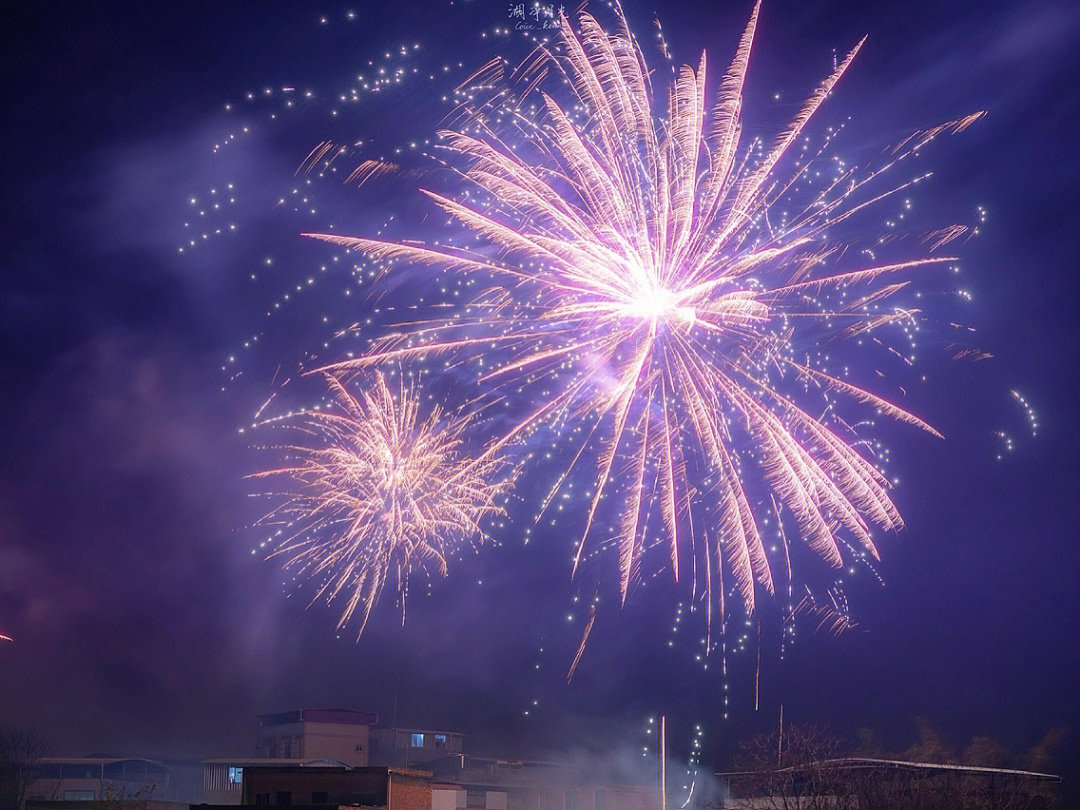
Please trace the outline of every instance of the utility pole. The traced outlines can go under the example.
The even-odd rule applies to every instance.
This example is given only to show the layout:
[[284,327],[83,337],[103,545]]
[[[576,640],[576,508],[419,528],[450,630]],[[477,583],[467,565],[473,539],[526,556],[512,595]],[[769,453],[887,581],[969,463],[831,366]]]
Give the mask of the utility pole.
[[658,744],[658,794],[660,810],[666,810],[666,716],[661,714],[660,721]]
[[783,735],[783,705],[781,702],[779,710],[778,733],[777,763],[777,767],[780,767],[782,759]]

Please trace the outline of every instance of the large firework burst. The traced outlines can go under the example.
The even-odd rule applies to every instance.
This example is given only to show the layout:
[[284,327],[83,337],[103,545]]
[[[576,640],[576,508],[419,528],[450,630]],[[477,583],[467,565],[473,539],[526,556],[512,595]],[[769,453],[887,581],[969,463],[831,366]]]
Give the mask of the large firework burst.
[[[460,109],[451,128],[440,133],[448,165],[459,166],[469,189],[456,199],[430,191],[423,192],[470,234],[471,248],[312,234],[363,253],[383,264],[426,264],[478,277],[487,291],[450,317],[406,326],[340,368],[357,368],[410,356],[486,354],[481,399],[519,394],[533,404],[487,447],[489,454],[545,425],[574,443],[565,472],[545,499],[547,505],[583,456],[598,462],[575,559],[576,569],[606,494],[622,504],[614,528],[623,600],[647,545],[647,526],[656,521],[676,581],[689,566],[708,590],[725,561],[749,611],[754,609],[755,585],[774,590],[758,505],[791,514],[808,548],[832,565],[841,566],[845,553],[877,555],[871,528],[898,529],[902,524],[883,473],[849,424],[808,403],[812,397],[843,397],[935,434],[934,428],[907,410],[822,365],[807,347],[829,338],[864,337],[888,324],[911,322],[914,311],[885,303],[906,285],[890,279],[913,268],[955,261],[933,253],[965,229],[943,229],[913,255],[883,264],[864,251],[854,267],[833,235],[843,221],[911,183],[880,189],[872,181],[943,132],[961,130],[978,114],[914,134],[869,173],[793,148],[860,48],[860,42],[816,89],[771,144],[741,142],[743,92],[758,16],[755,8],[731,64],[710,94],[704,60],[674,72],[663,111],[654,110],[653,74],[620,11],[613,33],[584,12],[575,27],[563,18],[557,46],[541,48],[515,72],[514,84]],[[493,85],[501,66],[494,62],[478,74],[477,86]],[[824,162],[830,179],[813,185]]]
[[415,571],[445,575],[450,558],[484,537],[484,523],[502,513],[502,499],[511,483],[510,469],[490,453],[479,462],[463,456],[463,433],[470,420],[466,417],[447,418],[437,407],[424,419],[417,390],[402,382],[394,391],[380,372],[364,378],[363,389],[328,374],[334,405],[284,421],[298,440],[277,449],[285,454],[285,464],[254,476],[282,480],[279,503],[262,521],[262,525],[286,527],[272,554],[283,556],[286,569],[317,583],[316,598],[345,599],[338,629],[358,614],[361,633],[386,582],[394,582],[403,601],[409,577]]

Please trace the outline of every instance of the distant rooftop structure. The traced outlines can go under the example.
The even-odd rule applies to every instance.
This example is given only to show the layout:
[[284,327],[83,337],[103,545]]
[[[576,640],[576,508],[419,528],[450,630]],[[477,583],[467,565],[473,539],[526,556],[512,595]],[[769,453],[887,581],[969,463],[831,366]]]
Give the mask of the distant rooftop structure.
[[377,713],[363,710],[315,707],[261,715],[258,741],[253,757],[230,757],[204,760],[202,794],[204,802],[220,805],[240,804],[246,772],[253,768],[272,766],[338,766],[351,768],[424,766],[426,762],[462,753],[463,735],[457,732],[415,728],[391,728],[379,726]]
[[311,807],[339,807],[343,805],[384,808],[388,810],[418,810],[431,807],[430,773],[402,768],[376,767],[357,768],[310,765],[306,766],[251,767],[245,770],[241,803],[246,806]]
[[101,801],[110,791],[121,796],[151,789],[155,797],[165,800],[174,798],[172,779],[173,770],[159,761],[135,757],[46,757],[35,760],[29,767],[25,796],[27,801]]
[[460,756],[463,748],[464,735],[458,732],[415,728],[376,728],[373,733],[373,743],[372,764],[406,767],[412,766],[427,767],[426,763],[450,756]]
[[383,810],[575,810],[658,810],[655,787],[649,786],[595,784],[559,778],[547,773],[536,773],[536,779],[520,784],[489,783],[485,781],[435,779],[427,769],[395,767],[358,768],[289,765],[245,769],[242,796],[243,807],[274,808],[278,810],[340,810],[345,806],[379,808]]
[[[1027,779],[1033,781],[1060,782],[1061,776],[1053,774],[1016,769],[942,763],[933,763],[862,757],[846,757],[819,761],[781,769],[777,772],[794,772],[825,768],[842,771],[877,770],[909,771],[913,773],[927,774],[936,773],[960,773],[985,776],[1007,776]],[[742,771],[716,773],[719,778],[730,778],[751,775],[752,772]]]
[[302,708],[291,711],[260,715],[260,722],[262,726],[274,726],[298,723],[319,723],[353,725],[374,725],[379,721],[376,713],[360,710],[324,708]]
[[352,766],[362,767],[370,764],[372,729],[379,719],[376,713],[360,710],[325,708],[302,708],[292,711],[261,715],[260,720],[260,734],[257,746],[257,754],[260,758],[294,760],[329,760]]

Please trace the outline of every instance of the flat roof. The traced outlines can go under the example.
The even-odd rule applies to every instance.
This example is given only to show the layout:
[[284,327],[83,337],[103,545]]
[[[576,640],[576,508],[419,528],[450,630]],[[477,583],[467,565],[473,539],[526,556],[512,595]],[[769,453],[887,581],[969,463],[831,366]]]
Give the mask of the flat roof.
[[397,727],[379,727],[377,731],[392,731],[412,734],[413,733],[450,736],[457,736],[464,737],[464,732],[436,730],[438,729]]
[[304,765],[308,762],[314,762],[320,760],[312,760],[292,758],[282,758],[225,757],[201,760],[202,765],[217,765],[250,766],[254,767],[259,766],[290,765]]
[[42,757],[34,760],[32,764],[112,764],[124,762],[143,762],[163,767],[167,767],[162,762],[141,757]]
[[377,723],[378,717],[376,713],[362,710],[350,709],[318,708],[303,708],[292,711],[259,715],[263,725],[282,725],[300,722],[313,722],[364,725],[373,725]]
[[[803,770],[823,766],[831,766],[847,770],[880,768],[885,769],[923,771],[948,771],[990,775],[1009,775],[1044,781],[1060,781],[1060,775],[1016,769],[937,763],[933,763],[871,758],[849,757],[817,761],[781,769],[785,771]],[[747,776],[755,773],[750,771],[720,772],[715,775],[721,777]]]
[[343,764],[331,764],[324,760],[313,760],[308,763],[293,760],[275,764],[271,762],[248,765],[252,770],[284,771],[293,772],[329,771],[344,773],[368,773],[381,772],[429,779],[432,775],[430,771],[413,768],[393,766],[351,766]]

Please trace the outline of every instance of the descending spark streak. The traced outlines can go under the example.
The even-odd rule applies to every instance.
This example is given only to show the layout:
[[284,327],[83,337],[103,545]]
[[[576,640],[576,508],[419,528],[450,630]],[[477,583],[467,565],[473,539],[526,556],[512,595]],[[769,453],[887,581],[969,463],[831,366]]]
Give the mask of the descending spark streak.
[[567,683],[571,682],[575,672],[582,658],[590,635],[596,620],[596,607],[595,604],[590,607],[590,613],[579,646],[570,666],[567,675]]
[[[853,437],[809,414],[781,385],[793,377],[823,395],[841,395],[940,436],[925,421],[870,391],[796,359],[800,323],[846,318],[843,338],[911,317],[910,311],[883,317],[876,305],[906,285],[872,286],[880,279],[954,259],[928,255],[813,277],[814,270],[844,249],[824,241],[835,223],[911,184],[911,180],[868,198],[859,196],[869,182],[940,134],[962,130],[980,113],[915,134],[866,177],[844,167],[811,201],[783,217],[775,211],[810,170],[806,161],[779,177],[788,153],[862,46],[858,43],[811,95],[786,129],[755,160],[741,141],[743,90],[758,18],[757,6],[710,106],[706,99],[706,59],[675,72],[664,115],[654,110],[650,71],[620,11],[614,34],[583,12],[576,28],[562,18],[559,45],[539,53],[553,77],[564,79],[571,98],[562,104],[528,78],[524,96],[501,92],[498,125],[489,103],[460,109],[453,129],[440,132],[445,150],[465,166],[460,175],[482,193],[462,202],[428,190],[423,193],[488,248],[434,246],[325,234],[308,235],[362,252],[388,269],[396,263],[426,264],[479,277],[488,291],[471,309],[441,321],[413,324],[376,344],[366,356],[336,364],[340,368],[360,368],[395,359],[489,349],[498,368],[485,372],[480,400],[535,386],[540,402],[489,444],[490,453],[546,424],[559,429],[574,422],[597,448],[598,470],[573,566],[576,570],[604,495],[617,490],[625,509],[615,528],[622,600],[645,545],[644,501],[657,505],[669,543],[672,574],[678,580],[681,559],[702,554],[704,572],[726,561],[748,611],[754,610],[755,583],[771,593],[773,583],[744,462],[753,458],[766,485],[792,515],[810,549],[838,567],[845,533],[876,556],[870,525],[897,530],[903,525],[888,492],[889,484]],[[817,298],[861,285],[870,291],[859,301],[825,308]],[[693,543],[693,506],[711,526],[703,553]],[[520,73],[535,76],[535,63]]]
[[316,596],[332,601],[341,596],[345,600],[339,630],[356,614],[360,617],[359,636],[386,582],[393,579],[402,597],[410,574],[418,570],[446,575],[448,559],[470,543],[483,539],[483,522],[502,513],[501,498],[511,485],[512,473],[495,455],[477,463],[462,453],[463,436],[470,418],[445,419],[438,409],[422,419],[418,393],[404,383],[395,392],[377,372],[368,387],[356,391],[342,379],[326,374],[337,408],[310,412],[285,423],[299,436],[298,442],[280,449],[287,455],[285,465],[252,476],[286,481],[278,505],[261,520],[262,525],[287,525],[288,537],[272,552],[285,558],[285,568],[317,581]]

